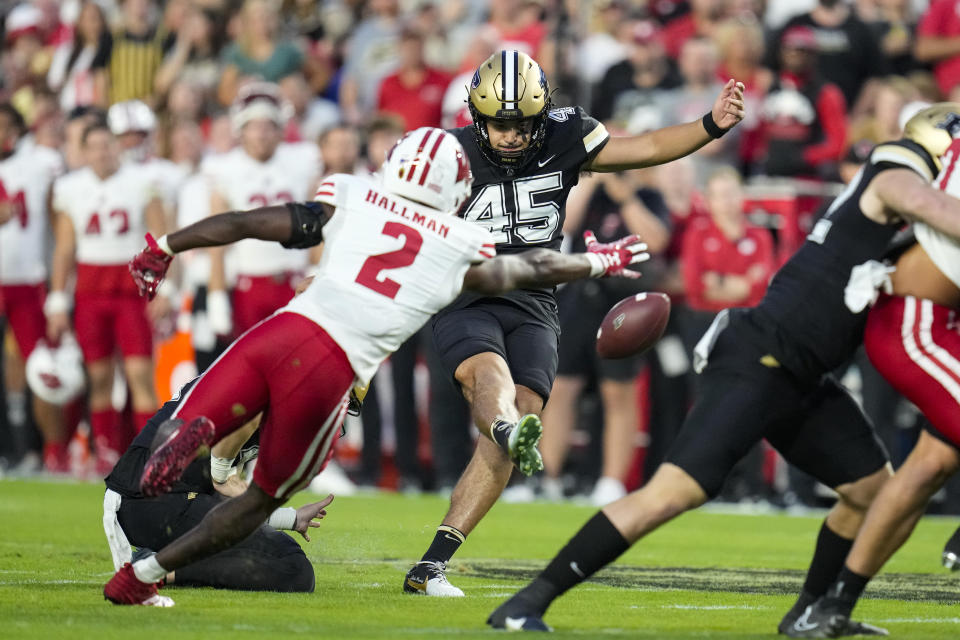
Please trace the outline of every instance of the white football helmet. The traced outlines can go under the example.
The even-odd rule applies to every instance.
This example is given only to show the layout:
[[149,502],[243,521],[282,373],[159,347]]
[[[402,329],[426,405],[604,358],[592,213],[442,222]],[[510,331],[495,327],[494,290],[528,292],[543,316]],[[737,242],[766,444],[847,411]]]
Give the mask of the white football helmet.
[[43,340],[38,343],[26,361],[26,378],[31,391],[41,399],[53,405],[63,405],[77,398],[85,389],[85,378],[81,351],[72,334],[65,334],[58,347],[52,348]]
[[470,195],[473,179],[469,162],[463,149],[457,138],[441,129],[430,127],[422,127],[408,133],[396,143],[389,153],[381,169],[384,188],[398,195],[446,213],[456,213]]
[[117,136],[132,132],[145,133],[152,133],[156,127],[156,117],[150,107],[140,100],[134,99],[113,104],[108,110],[107,119],[110,130]]
[[283,128],[293,113],[293,108],[283,97],[277,84],[266,82],[253,82],[241,87],[230,109],[230,122],[235,135],[239,134],[245,124],[251,120],[261,118],[272,120],[278,127]]

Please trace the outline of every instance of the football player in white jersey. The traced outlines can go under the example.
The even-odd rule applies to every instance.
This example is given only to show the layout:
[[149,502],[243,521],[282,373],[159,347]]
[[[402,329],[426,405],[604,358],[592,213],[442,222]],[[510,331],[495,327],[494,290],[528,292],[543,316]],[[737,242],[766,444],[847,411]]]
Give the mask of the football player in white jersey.
[[[793,637],[836,637],[848,635],[850,615],[868,582],[908,539],[932,497],[960,468],[960,334],[957,330],[956,314],[960,304],[960,241],[922,222],[913,222],[917,242],[898,257],[886,288],[869,312],[864,339],[867,354],[880,373],[930,420],[909,456],[873,500],[837,580],[820,600],[807,609],[802,621],[786,632]],[[942,168],[933,185],[960,199],[960,140],[954,140],[942,160]],[[950,556],[949,543],[943,559],[948,567],[957,559]]]
[[[146,463],[140,490],[150,496],[167,490],[190,462],[198,446],[219,440],[263,410],[259,459],[249,490],[212,511],[201,524],[154,556],[123,566],[103,589],[106,598],[118,604],[172,606],[172,600],[158,595],[156,583],[172,570],[237,543],[323,468],[345,413],[351,386],[367,383],[381,362],[465,287],[489,294],[524,285],[556,283],[584,277],[628,274],[629,264],[646,260],[645,246],[632,236],[610,245],[592,246],[590,253],[566,256],[550,251],[534,251],[514,256],[495,257],[491,233],[452,215],[469,195],[472,176],[460,143],[442,129],[422,128],[409,134],[392,149],[379,180],[337,174],[322,182],[313,203],[268,207],[243,214],[233,213],[213,217],[154,241],[131,262],[131,271],[144,293],[154,292],[174,254],[192,248],[230,243],[250,236],[296,248],[327,241],[318,273],[302,294],[233,343],[182,398],[170,421],[173,432]],[[534,464],[541,427],[536,416],[519,417],[511,399],[504,402],[504,418],[513,422],[499,443],[518,467]]]
[[150,107],[140,100],[134,99],[113,104],[108,110],[107,120],[111,130],[117,138],[120,145],[122,161],[138,164],[147,171],[158,186],[160,194],[166,207],[172,211],[175,206],[179,190],[189,174],[189,170],[167,159],[155,156],[155,143],[156,117]]
[[[88,165],[56,180],[53,187],[54,231],[55,241],[51,286],[44,308],[48,337],[55,342],[70,328],[70,306],[73,301],[73,330],[82,351],[90,385],[89,404],[92,431],[97,452],[97,473],[108,472],[132,439],[131,429],[123,425],[111,402],[115,351],[120,351],[132,403],[135,428],[139,430],[157,409],[153,380],[151,319],[167,314],[170,302],[162,296],[148,306],[129,280],[126,263],[139,246],[139,238],[148,230],[161,232],[165,229],[163,204],[151,176],[135,164],[121,164],[118,143],[106,123],[100,121],[86,127],[82,142]],[[70,273],[76,271],[76,284],[72,300],[67,289]]]
[[[48,200],[51,183],[63,170],[63,160],[57,152],[43,146],[18,144],[26,128],[21,114],[7,102],[0,105],[0,146],[12,149],[0,161],[0,292],[5,302],[4,312],[22,360],[26,360],[44,337],[43,305],[46,294],[47,269],[45,257],[50,226]],[[44,465],[47,470],[57,472],[69,471],[66,436],[61,409],[33,394],[33,414],[44,439]]]
[[[289,106],[284,102],[276,85],[271,83],[252,83],[242,88],[231,108],[231,123],[240,140],[240,146],[225,154],[209,166],[211,189],[211,214],[308,200],[316,187],[320,173],[319,149],[312,143],[287,144],[282,142],[283,129],[290,114]],[[310,263],[309,251],[285,249],[277,244],[249,238],[226,249],[211,249],[211,273],[207,296],[207,317],[218,335],[239,335],[289,301],[293,296],[295,286]],[[228,284],[232,287],[232,295],[227,295]]]

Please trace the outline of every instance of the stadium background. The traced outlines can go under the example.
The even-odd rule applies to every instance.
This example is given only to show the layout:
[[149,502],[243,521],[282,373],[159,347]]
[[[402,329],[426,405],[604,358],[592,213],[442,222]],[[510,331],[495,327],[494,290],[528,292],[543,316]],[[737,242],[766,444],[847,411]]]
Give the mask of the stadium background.
[[[515,483],[506,500],[587,495],[605,470],[603,437],[617,437],[617,447],[634,453],[626,472],[613,479],[635,488],[649,474],[677,429],[695,386],[690,369],[690,348],[713,314],[723,306],[756,303],[767,275],[799,245],[814,219],[874,143],[898,137],[900,111],[913,102],[956,98],[957,57],[934,60],[917,43],[924,36],[960,37],[959,18],[939,19],[944,3],[897,1],[627,0],[349,1],[108,0],[0,2],[3,19],[2,97],[21,113],[29,129],[26,142],[61,152],[68,170],[83,166],[76,123],[121,101],[142,100],[156,116],[144,140],[127,155],[130,162],[146,155],[170,160],[177,177],[165,202],[171,226],[211,210],[188,189],[208,179],[205,172],[236,144],[229,108],[245,84],[258,79],[277,83],[290,113],[282,131],[285,142],[317,146],[318,173],[373,171],[377,155],[405,130],[425,125],[452,127],[469,123],[464,90],[474,66],[498,48],[519,48],[531,54],[546,68],[557,106],[582,104],[614,133],[635,133],[698,117],[708,109],[723,80],[732,76],[747,83],[747,118],[736,131],[682,162],[619,176],[585,176],[577,216],[609,230],[633,230],[620,209],[640,201],[638,215],[661,230],[656,258],[645,269],[644,288],[669,292],[674,302],[674,317],[664,341],[635,365],[628,415],[636,415],[636,431],[604,430],[604,414],[624,413],[600,392],[604,363],[581,362],[585,391],[568,409],[575,416],[570,455],[557,454],[551,485]],[[433,361],[429,335],[420,334],[378,374],[361,419],[352,422],[335,458],[350,476],[336,485],[342,493],[363,485],[410,491],[449,490],[469,456],[472,429],[463,407],[444,385],[450,385]],[[42,449],[22,375],[23,356],[8,330],[3,352],[4,386],[0,449],[5,474],[17,477],[44,472]],[[722,496],[725,500],[778,507],[821,504],[830,498],[761,447],[742,464]],[[156,393],[160,402],[194,374],[197,313],[190,314],[198,282],[181,281],[173,313],[154,324]],[[897,462],[909,452],[921,419],[880,380],[864,357],[839,374],[862,399]],[[64,475],[95,480],[97,456],[81,409]],[[707,182],[731,167],[745,182],[731,195],[710,198]],[[590,283],[562,292],[561,303],[571,308],[595,295]],[[960,509],[956,492],[947,491],[932,508],[953,514]],[[126,397],[118,375],[114,403],[123,411]],[[563,340],[585,342],[581,332],[571,331]],[[582,230],[572,223],[566,230],[571,238]],[[749,276],[751,286],[731,288]]]

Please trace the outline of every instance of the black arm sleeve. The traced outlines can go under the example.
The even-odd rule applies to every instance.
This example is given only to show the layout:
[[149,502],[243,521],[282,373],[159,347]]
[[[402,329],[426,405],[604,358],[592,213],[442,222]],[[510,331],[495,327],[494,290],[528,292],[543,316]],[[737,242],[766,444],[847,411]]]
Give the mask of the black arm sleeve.
[[289,241],[280,244],[285,248],[294,249],[304,249],[319,245],[323,240],[322,229],[328,219],[322,204],[318,202],[307,202],[303,203],[293,202],[285,205],[291,216],[292,233]]

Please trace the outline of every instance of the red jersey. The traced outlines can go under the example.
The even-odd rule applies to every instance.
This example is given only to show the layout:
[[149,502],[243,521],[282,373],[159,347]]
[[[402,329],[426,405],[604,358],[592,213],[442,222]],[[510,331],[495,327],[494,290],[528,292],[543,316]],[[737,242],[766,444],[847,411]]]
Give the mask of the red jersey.
[[[773,244],[769,230],[747,225],[743,237],[734,241],[729,240],[709,218],[699,218],[691,223],[684,236],[681,264],[686,291],[687,303],[693,310],[718,311],[731,306],[755,306],[762,299],[769,280],[775,270]],[[707,272],[716,272],[722,275],[734,275],[750,277],[752,285],[749,297],[734,304],[706,299],[703,278]]]
[[377,107],[380,112],[396,114],[402,118],[408,131],[427,126],[432,127],[441,127],[443,97],[451,79],[448,74],[428,67],[422,82],[413,86],[405,86],[401,81],[398,73],[388,76],[382,81],[379,92]]
[[[918,25],[917,30],[918,36],[942,37],[954,37],[960,35],[960,0],[933,0]],[[933,64],[933,71],[939,87],[943,95],[948,95],[953,88],[960,83],[960,55],[956,55],[937,62]]]

